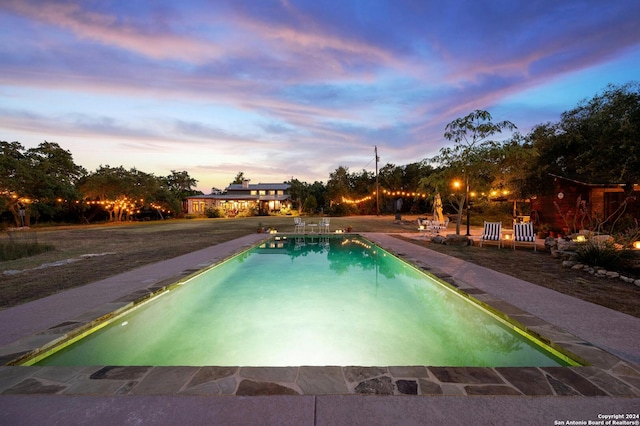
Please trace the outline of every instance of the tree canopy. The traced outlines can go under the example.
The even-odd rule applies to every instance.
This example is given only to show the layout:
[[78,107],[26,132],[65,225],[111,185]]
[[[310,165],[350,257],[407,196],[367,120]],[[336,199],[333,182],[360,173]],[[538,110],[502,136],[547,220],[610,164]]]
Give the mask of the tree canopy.
[[[83,168],[75,164],[70,152],[61,148],[58,144],[45,141],[35,148],[27,149],[17,142],[4,142],[0,143],[0,207],[4,210],[10,212],[16,225],[29,225],[31,217],[53,219],[63,210],[65,205],[79,198],[79,194],[75,185],[86,172]],[[22,215],[19,210],[23,210],[26,214]]]
[[448,140],[453,142],[452,146],[442,147],[438,155],[430,161],[441,166],[440,172],[423,181],[423,185],[433,186],[435,190],[440,191],[445,190],[452,179],[456,179],[459,183],[461,190],[452,192],[450,201],[455,208],[458,216],[456,223],[456,233],[460,234],[460,225],[464,208],[469,206],[467,202],[471,186],[477,190],[493,180],[497,163],[495,156],[499,153],[500,144],[490,138],[504,130],[513,130],[517,127],[511,122],[506,120],[494,123],[489,112],[481,110],[476,110],[463,117],[455,119],[446,126],[444,136]]
[[614,184],[625,184],[628,191],[632,191],[633,183],[640,183],[640,83],[629,83],[621,86],[610,85],[602,92],[590,99],[581,101],[577,107],[562,114],[560,122],[543,124],[536,126],[528,136],[529,141],[537,156],[530,170],[529,188],[533,192],[541,192],[550,187],[549,173],[579,180],[589,183]]
[[106,212],[107,218],[113,221],[128,219],[145,211],[151,211],[160,217],[169,212],[180,212],[183,198],[199,192],[192,189],[198,181],[191,178],[186,171],[172,171],[171,176],[159,177],[135,169],[127,170],[122,167],[101,166],[95,171],[90,173],[74,162],[72,154],[55,143],[46,141],[33,148],[27,149],[17,142],[0,141],[0,212],[17,226],[30,226],[32,221],[81,221],[88,222]]

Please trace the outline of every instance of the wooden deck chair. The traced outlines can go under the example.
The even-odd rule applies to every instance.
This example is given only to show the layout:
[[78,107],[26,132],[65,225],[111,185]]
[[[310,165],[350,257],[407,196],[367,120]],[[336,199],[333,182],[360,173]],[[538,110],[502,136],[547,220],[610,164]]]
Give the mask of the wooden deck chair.
[[483,242],[498,242],[498,248],[501,248],[502,244],[502,232],[501,228],[502,226],[502,222],[488,222],[484,221],[484,229],[479,241],[479,246],[482,247]]
[[521,223],[515,223],[513,226],[513,240],[512,238],[513,249],[515,250],[516,243],[527,244],[532,244],[535,252],[536,250],[536,235],[534,232],[533,226],[531,222],[525,222]]

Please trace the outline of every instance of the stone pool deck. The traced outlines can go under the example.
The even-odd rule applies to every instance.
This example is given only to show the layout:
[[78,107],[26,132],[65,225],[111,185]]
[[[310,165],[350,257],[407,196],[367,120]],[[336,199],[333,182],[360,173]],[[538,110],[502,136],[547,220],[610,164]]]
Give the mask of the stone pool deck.
[[[437,276],[482,303],[508,315],[510,319],[561,350],[570,352],[589,362],[589,367],[517,368],[382,367],[306,367],[262,368],[234,367],[0,367],[0,424],[138,424],[213,423],[238,424],[463,424],[478,423],[553,424],[555,420],[602,420],[600,414],[636,414],[640,412],[640,319],[572,298],[435,252],[386,234],[363,234],[367,238],[414,265]],[[145,298],[203,268],[219,262],[265,238],[256,234],[123,274],[0,312],[0,359],[3,364],[77,328],[90,326],[94,320]]]

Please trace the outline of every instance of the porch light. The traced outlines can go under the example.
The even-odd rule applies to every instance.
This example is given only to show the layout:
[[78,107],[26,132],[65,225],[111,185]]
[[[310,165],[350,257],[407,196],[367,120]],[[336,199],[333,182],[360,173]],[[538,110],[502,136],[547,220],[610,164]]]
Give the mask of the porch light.
[[640,241],[635,241],[633,244],[634,249],[639,249],[640,251]]
[[511,238],[511,234],[504,234],[503,239],[506,240],[510,240]]
[[270,229],[270,234],[277,234],[278,231],[275,229]]

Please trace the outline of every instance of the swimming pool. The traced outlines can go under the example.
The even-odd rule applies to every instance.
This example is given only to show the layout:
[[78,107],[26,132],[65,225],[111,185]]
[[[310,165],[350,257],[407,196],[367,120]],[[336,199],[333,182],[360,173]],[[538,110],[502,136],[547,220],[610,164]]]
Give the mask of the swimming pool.
[[182,285],[97,328],[75,343],[32,360],[29,364],[46,365],[184,365],[248,366],[349,365],[374,366],[397,365],[463,366],[550,366],[571,364],[570,360],[517,331],[509,324],[492,315],[450,287],[361,238],[316,236],[271,240],[191,278]]

